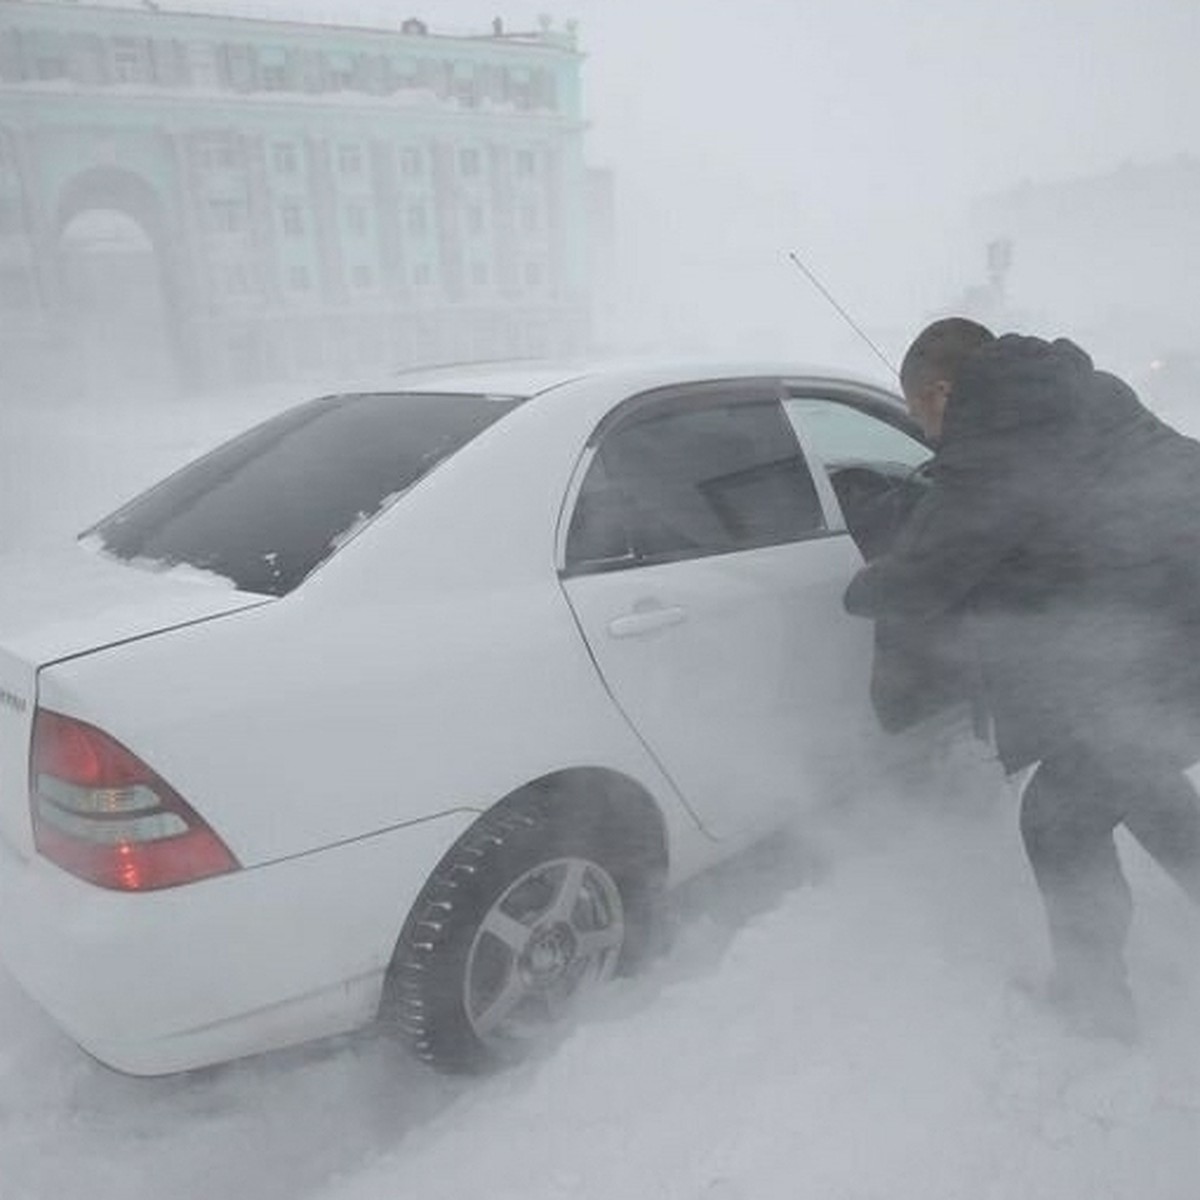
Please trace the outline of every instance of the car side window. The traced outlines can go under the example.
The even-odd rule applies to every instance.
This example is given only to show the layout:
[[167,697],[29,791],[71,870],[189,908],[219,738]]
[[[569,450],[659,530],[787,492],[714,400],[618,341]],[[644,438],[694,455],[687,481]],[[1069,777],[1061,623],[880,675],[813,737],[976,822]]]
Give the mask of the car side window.
[[846,528],[867,560],[887,550],[928,484],[928,478],[918,469],[932,458],[932,451],[913,433],[908,432],[889,421],[869,411],[829,398],[796,397],[785,401],[786,411],[810,456],[823,468],[838,502]]
[[912,470],[931,459],[932,451],[918,439],[885,420],[846,403],[826,398],[791,398],[784,402],[787,414],[800,433],[808,449],[829,470],[848,465],[895,467]]
[[819,496],[795,435],[778,400],[691,405],[676,403],[642,409],[607,432],[599,442],[581,488],[567,536],[565,566],[573,573],[628,567],[731,552],[798,540],[826,530]]

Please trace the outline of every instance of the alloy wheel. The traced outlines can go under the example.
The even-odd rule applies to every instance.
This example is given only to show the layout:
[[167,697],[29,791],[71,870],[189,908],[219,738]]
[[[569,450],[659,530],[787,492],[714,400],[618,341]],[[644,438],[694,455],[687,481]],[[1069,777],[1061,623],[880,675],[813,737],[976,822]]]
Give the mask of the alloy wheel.
[[496,1050],[537,1039],[576,1011],[584,996],[614,974],[625,938],[625,916],[620,892],[611,875],[594,861],[572,857],[543,862],[519,876],[489,908],[478,928],[468,954],[464,982],[464,1009],[477,1038]]

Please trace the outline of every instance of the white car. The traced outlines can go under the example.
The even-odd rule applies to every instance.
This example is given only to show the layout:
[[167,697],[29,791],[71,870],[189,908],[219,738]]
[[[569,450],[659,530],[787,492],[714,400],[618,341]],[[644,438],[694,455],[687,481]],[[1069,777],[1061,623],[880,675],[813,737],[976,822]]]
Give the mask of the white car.
[[930,452],[894,397],[868,383],[798,367],[745,363],[734,367],[466,368],[401,377],[382,389],[327,396],[282,413],[166,479],[51,557],[0,568],[0,932],[4,961],[23,986],[86,1051],[120,1071],[150,1075],[192,1068],[387,1020],[421,1057],[447,1069],[476,1069],[521,1053],[639,948],[657,895],[844,788],[854,766],[883,742],[868,702],[873,626],[843,614],[841,593],[861,561],[842,508],[924,463]]

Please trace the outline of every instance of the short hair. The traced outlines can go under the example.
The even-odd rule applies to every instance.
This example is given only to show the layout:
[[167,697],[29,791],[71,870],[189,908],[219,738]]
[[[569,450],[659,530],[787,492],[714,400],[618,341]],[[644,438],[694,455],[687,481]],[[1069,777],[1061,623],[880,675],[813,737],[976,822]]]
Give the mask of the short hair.
[[959,317],[949,317],[934,322],[926,327],[911,344],[903,359],[900,371],[901,386],[906,393],[917,391],[938,380],[946,380],[953,383],[963,362],[983,346],[995,340],[995,335],[984,326],[970,319]]

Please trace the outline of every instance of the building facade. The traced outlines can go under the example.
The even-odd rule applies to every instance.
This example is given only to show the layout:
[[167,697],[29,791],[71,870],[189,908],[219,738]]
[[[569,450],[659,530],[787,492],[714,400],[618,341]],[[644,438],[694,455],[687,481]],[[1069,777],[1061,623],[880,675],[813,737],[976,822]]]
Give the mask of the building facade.
[[1003,289],[979,289],[978,315],[987,320],[1076,336],[1117,366],[1134,374],[1159,355],[1181,349],[1200,354],[1200,307],[1196,302],[1200,265],[1200,158],[1185,156],[1153,162],[1128,163],[1101,174],[1043,183],[1029,182],[977,202],[971,214],[976,243],[1005,247]]
[[[205,386],[311,374],[356,373],[431,361],[578,351],[588,336],[588,179],[584,164],[578,54],[573,29],[506,32],[498,22],[481,36],[440,36],[415,19],[394,30],[295,23],[97,4],[0,0],[0,354],[67,356],[92,310],[114,311],[96,291],[94,264],[81,268],[78,257],[111,235],[113,213],[138,231],[154,265],[143,310],[158,309],[168,354],[184,384]],[[109,282],[116,293],[147,272],[113,273],[131,254],[109,254]]]

